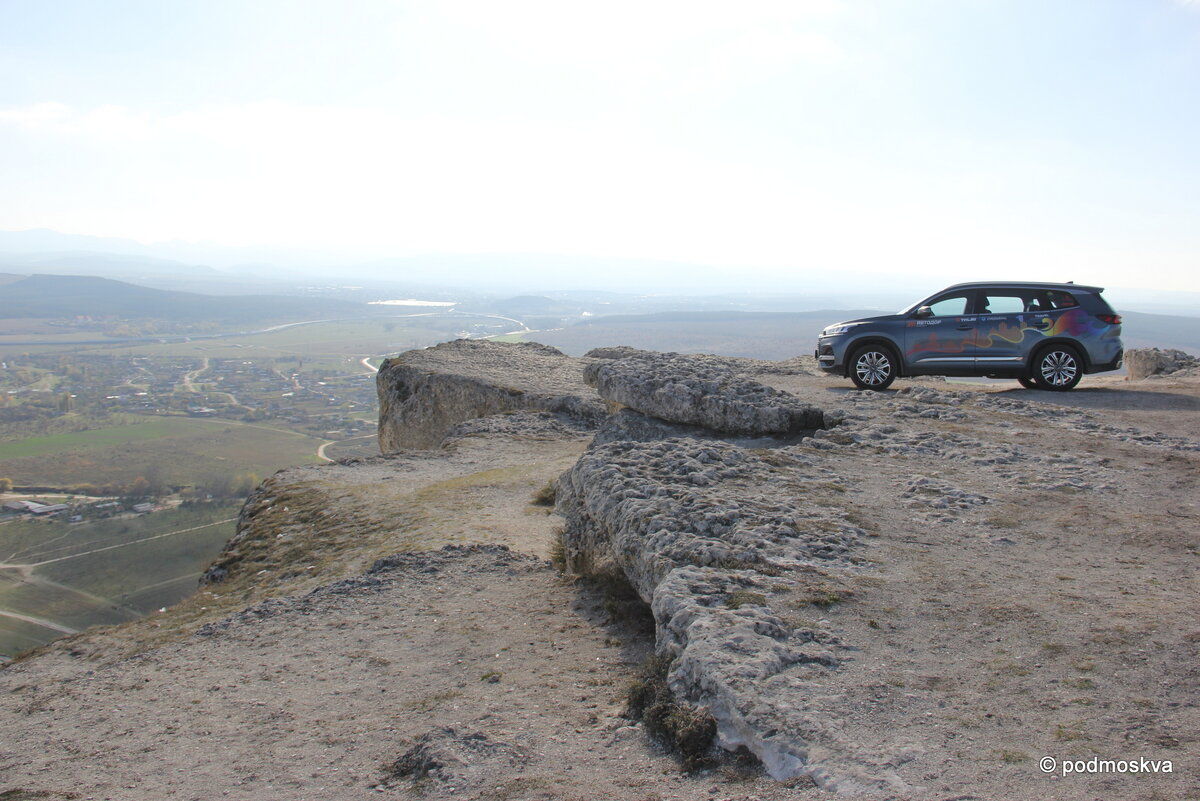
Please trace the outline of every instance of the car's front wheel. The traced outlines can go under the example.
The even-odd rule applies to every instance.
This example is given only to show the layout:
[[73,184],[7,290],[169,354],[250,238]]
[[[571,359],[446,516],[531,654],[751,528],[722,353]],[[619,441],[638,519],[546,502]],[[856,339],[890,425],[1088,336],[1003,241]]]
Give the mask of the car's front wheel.
[[1078,353],[1070,346],[1056,345],[1041,351],[1034,362],[1033,378],[1039,388],[1047,390],[1064,391],[1073,389],[1083,377],[1083,365]]
[[897,376],[897,360],[891,351],[884,346],[866,345],[855,350],[851,359],[850,377],[855,385],[860,389],[880,391],[891,385]]

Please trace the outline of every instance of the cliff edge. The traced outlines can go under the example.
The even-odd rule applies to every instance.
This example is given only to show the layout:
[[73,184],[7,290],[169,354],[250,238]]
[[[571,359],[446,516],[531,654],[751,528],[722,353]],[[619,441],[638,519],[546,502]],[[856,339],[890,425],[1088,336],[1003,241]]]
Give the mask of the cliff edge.
[[[380,372],[384,456],[279,472],[248,498],[235,536],[193,599],[141,621],[64,638],[0,671],[0,796],[17,798],[295,798],[732,799],[1043,797],[1197,798],[1198,564],[1200,383],[1185,375],[1140,382],[1089,378],[1073,393],[1044,393],[1002,384],[935,384],[900,380],[889,393],[859,393],[804,364],[603,349],[576,360],[546,348],[475,341],[402,354]],[[677,714],[716,736],[687,774],[653,737]],[[1092,758],[1151,760],[1158,768],[1133,775],[1072,770]],[[646,691],[644,664],[661,665],[667,697]]]

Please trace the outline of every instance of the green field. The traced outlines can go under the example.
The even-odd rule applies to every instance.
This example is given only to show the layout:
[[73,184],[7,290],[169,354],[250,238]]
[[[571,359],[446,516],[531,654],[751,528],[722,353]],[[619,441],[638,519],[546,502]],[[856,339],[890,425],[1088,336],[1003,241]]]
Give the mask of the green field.
[[172,436],[195,432],[194,421],[182,418],[156,418],[145,422],[122,426],[66,433],[40,437],[32,437],[16,442],[0,443],[0,460],[22,458],[70,450],[74,451],[108,447],[125,442]]
[[[210,504],[178,508],[135,517],[116,518],[74,525],[56,521],[24,520],[0,524],[0,603],[0,657],[10,657],[24,649],[56,639],[66,633],[60,629],[80,630],[92,625],[125,622],[186,597],[195,589],[199,575],[233,533],[238,504]],[[45,625],[2,613],[45,621]]]
[[[48,621],[41,628],[51,633],[45,642],[64,633],[51,625],[66,627],[72,630],[81,630],[91,625],[120,623],[140,616],[131,610],[123,610],[118,603],[83,592],[79,592],[68,586],[58,586],[37,576],[21,577],[16,571],[4,570],[4,579],[0,583],[0,611],[14,613]],[[4,645],[0,642],[0,655],[6,651]]]
[[36,624],[17,619],[0,616],[0,657],[11,655],[37,646],[46,642],[47,633],[52,631]]
[[530,335],[523,333],[517,333],[513,334],[507,334],[491,337],[490,338],[492,341],[514,343],[529,341],[528,336]]
[[128,482],[140,476],[154,475],[166,483],[179,486],[189,485],[217,473],[252,473],[264,477],[284,467],[316,462],[316,450],[324,440],[264,424],[251,424],[227,420],[178,417],[153,417],[132,425],[53,435],[0,444],[0,472],[18,485],[74,486],[87,483]]

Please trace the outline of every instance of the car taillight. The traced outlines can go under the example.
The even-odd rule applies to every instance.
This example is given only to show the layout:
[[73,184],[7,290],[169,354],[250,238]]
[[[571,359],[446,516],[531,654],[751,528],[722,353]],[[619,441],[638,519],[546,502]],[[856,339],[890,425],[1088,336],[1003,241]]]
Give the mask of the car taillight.
[[1101,314],[1097,315],[1097,318],[1104,322],[1111,325],[1117,325],[1121,324],[1122,320],[1121,316],[1117,314]]

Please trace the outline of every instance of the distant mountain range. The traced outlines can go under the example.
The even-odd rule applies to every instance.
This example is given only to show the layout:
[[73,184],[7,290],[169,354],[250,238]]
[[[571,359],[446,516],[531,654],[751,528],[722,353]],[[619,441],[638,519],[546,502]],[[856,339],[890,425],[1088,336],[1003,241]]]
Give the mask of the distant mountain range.
[[52,256],[119,256],[124,261],[185,267],[219,271],[246,267],[258,264],[275,263],[280,269],[293,265],[311,266],[330,263],[330,256],[309,250],[274,248],[237,248],[211,244],[172,241],[146,245],[134,240],[63,233],[47,229],[33,229],[17,231],[0,231],[0,259],[13,255],[39,257]]
[[90,274],[113,277],[160,275],[187,275],[214,278],[225,274],[208,266],[191,264],[146,256],[115,254],[87,251],[36,253],[0,253],[0,263],[9,269],[18,268],[27,273]]
[[319,318],[365,316],[375,311],[365,304],[329,299],[264,295],[216,296],[149,288],[115,280],[91,276],[35,275],[24,277],[0,276],[3,290],[0,294],[0,318],[36,318],[105,317],[162,319],[188,323],[213,322],[232,323]]
[[[966,276],[943,277],[856,273],[809,266],[784,273],[764,273],[749,267],[721,267],[656,260],[528,253],[437,253],[380,258],[347,252],[335,253],[296,248],[241,248],[182,242],[144,244],[130,240],[67,234],[49,230],[0,231],[0,273],[97,276],[160,289],[214,295],[333,296],[348,302],[408,298],[426,298],[496,306],[502,298],[516,296],[499,313],[562,315],[583,305],[593,314],[694,309],[793,313],[826,308],[894,310]],[[1109,287],[1105,296],[1118,312],[1172,315],[1181,320],[1200,317],[1200,293]]]

